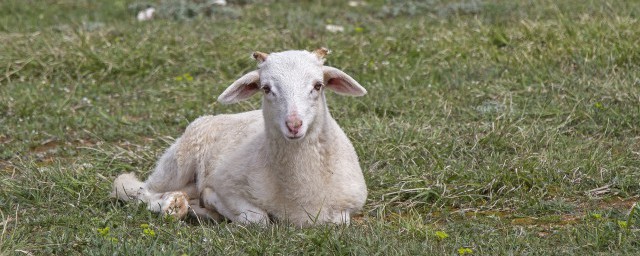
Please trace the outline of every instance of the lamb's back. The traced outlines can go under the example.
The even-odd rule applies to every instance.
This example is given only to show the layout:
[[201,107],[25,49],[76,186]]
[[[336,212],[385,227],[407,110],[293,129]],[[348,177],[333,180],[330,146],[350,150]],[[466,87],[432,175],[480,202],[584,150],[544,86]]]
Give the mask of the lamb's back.
[[264,122],[261,110],[252,111],[233,114],[210,115],[200,117],[192,122],[186,129],[184,133],[176,143],[178,143],[177,157],[179,163],[185,163],[190,162],[204,168],[199,172],[213,169],[219,159],[233,151],[238,149],[238,147],[255,136],[259,133],[264,130]]

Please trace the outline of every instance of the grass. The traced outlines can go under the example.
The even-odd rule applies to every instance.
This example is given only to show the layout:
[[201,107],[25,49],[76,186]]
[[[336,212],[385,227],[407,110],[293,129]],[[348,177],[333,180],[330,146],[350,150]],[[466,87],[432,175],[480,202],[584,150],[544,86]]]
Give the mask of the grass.
[[[368,1],[365,6],[349,7],[346,1],[305,1],[295,4],[284,1],[237,1],[209,16],[198,14],[187,17],[168,16],[148,22],[137,22],[130,6],[140,6],[144,2],[120,1],[32,1],[7,0],[0,3],[0,232],[0,254],[101,254],[326,254],[399,255],[612,254],[639,254],[640,236],[636,214],[627,215],[640,196],[640,2],[618,0],[612,1],[465,1]],[[262,227],[175,221],[148,212],[144,206],[117,202],[108,198],[111,182],[119,173],[132,171],[146,177],[160,153],[199,115],[239,112],[259,108],[259,98],[233,106],[222,106],[214,100],[230,82],[256,66],[248,56],[254,50],[269,52],[290,49],[312,49],[325,45],[334,51],[327,63],[347,71],[370,91],[366,98],[345,98],[329,94],[331,112],[355,144],[370,192],[366,207],[351,226],[327,226],[305,229],[276,225]],[[325,31],[326,23],[345,26],[342,34]]]

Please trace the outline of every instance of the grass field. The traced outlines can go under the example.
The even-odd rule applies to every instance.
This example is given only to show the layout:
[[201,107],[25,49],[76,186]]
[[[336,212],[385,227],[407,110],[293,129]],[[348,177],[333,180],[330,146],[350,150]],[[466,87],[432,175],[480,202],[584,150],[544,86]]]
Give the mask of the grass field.
[[[640,197],[640,2],[619,0],[511,1],[495,0],[367,1],[365,6],[350,7],[346,1],[235,1],[207,12],[179,1],[151,1],[162,7],[158,19],[138,23],[134,12],[145,3],[126,0],[2,0],[0,8],[0,254],[33,255],[259,254],[456,255],[523,255],[640,254],[640,211],[628,214]],[[321,45],[334,50],[327,63],[346,71],[370,91],[366,97],[350,98],[328,95],[331,112],[354,143],[370,191],[366,207],[350,226],[329,226],[301,229],[280,225],[264,227],[177,221],[148,212],[143,205],[119,203],[108,198],[112,180],[123,171],[147,177],[157,158],[191,121],[202,115],[244,111],[259,108],[259,98],[232,106],[222,106],[214,100],[234,80],[257,66],[248,56],[255,50],[269,52],[290,49],[315,49]],[[345,31],[336,33],[325,30],[327,24],[342,25]]]

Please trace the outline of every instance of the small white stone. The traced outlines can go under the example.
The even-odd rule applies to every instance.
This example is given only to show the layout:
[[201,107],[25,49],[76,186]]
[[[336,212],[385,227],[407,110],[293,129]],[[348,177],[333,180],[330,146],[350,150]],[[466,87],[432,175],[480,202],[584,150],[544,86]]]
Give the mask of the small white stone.
[[140,21],[144,21],[152,19],[155,12],[155,8],[151,7],[141,11],[137,14],[137,20]]
[[351,7],[365,6],[366,4],[366,2],[362,1],[349,1],[348,4]]
[[327,31],[334,33],[340,32],[344,32],[344,27],[339,25],[327,24],[325,27]]

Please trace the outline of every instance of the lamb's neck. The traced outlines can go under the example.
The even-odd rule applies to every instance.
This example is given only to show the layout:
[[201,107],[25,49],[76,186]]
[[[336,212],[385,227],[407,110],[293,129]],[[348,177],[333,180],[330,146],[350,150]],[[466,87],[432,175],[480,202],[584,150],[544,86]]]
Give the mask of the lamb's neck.
[[267,157],[270,166],[272,170],[283,174],[278,176],[284,179],[296,180],[302,182],[316,176],[326,176],[330,171],[326,166],[327,158],[327,149],[331,146],[328,139],[332,138],[331,134],[334,120],[328,114],[324,119],[322,124],[315,123],[317,130],[311,131],[302,139],[293,141],[285,139],[282,135],[274,138],[268,138],[268,143],[269,157]]

